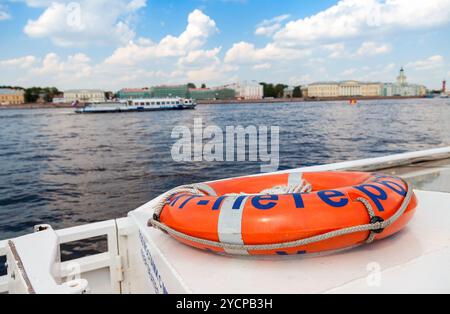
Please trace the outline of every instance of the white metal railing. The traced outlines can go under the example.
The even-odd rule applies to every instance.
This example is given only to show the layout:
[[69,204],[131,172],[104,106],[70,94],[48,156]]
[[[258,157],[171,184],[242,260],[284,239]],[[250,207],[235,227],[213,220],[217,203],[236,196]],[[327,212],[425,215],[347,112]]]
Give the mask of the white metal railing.
[[384,169],[406,165],[414,163],[438,160],[450,158],[450,146],[448,147],[444,147],[420,151],[390,155],[353,161],[349,161],[331,164],[288,170],[280,172],[283,173],[296,172],[300,170],[311,172],[317,171],[342,170],[346,170],[355,169],[359,171],[371,171]]
[[[8,276],[6,275],[4,276],[0,276],[0,293],[6,293],[8,290]],[[7,252],[6,248],[7,242],[5,241],[0,241],[0,257],[6,256]]]
[[[412,163],[432,161],[441,160],[450,158],[450,146],[433,149],[390,155],[352,161],[347,161],[329,164],[304,167],[275,172],[272,174],[279,174],[301,172],[337,171],[345,171],[349,170],[360,171],[374,171],[407,165]],[[268,174],[255,174],[254,177],[266,175]]]
[[107,221],[80,226],[56,231],[59,240],[59,244],[63,244],[97,237],[106,236],[107,238],[107,252],[93,255],[61,263],[61,277],[64,278],[73,274],[72,265],[78,265],[80,274],[106,268],[109,268],[111,287],[111,293],[120,293],[121,291],[120,282],[122,281],[121,266],[121,262],[118,248],[117,229],[116,221],[114,220]]
[[[66,278],[72,274],[71,265],[75,264],[79,265],[79,271],[81,275],[85,273],[103,269],[109,269],[111,288],[112,293],[121,293],[121,283],[123,279],[121,258],[119,253],[118,220],[107,221],[96,223],[55,231],[60,245],[72,242],[90,239],[103,236],[107,236],[107,252],[93,255],[61,263],[60,267],[61,271],[60,273],[62,278]],[[432,159],[447,158],[450,156],[450,147],[445,147],[437,149],[419,152],[409,153],[370,159],[319,166],[300,169],[302,171],[319,171],[360,168],[383,167],[396,165],[414,161],[420,161]],[[3,275],[0,279],[0,293],[4,293],[8,292],[8,277]],[[7,241],[0,241],[0,256],[5,256],[7,252]],[[285,172],[299,171],[298,169]],[[145,204],[142,209],[146,208]]]
[[[70,276],[80,276],[84,273],[105,269],[109,269],[111,288],[111,293],[120,293],[121,289],[120,282],[122,281],[121,266],[121,261],[118,248],[117,227],[115,219],[107,221],[79,226],[55,231],[58,238],[59,245],[77,241],[87,240],[93,238],[106,236],[107,240],[107,252],[96,254],[60,263],[60,276],[64,279]],[[0,276],[0,293],[8,293],[8,276]],[[0,257],[7,255],[7,241],[0,241]],[[74,273],[73,265],[77,265],[76,270],[79,273]]]

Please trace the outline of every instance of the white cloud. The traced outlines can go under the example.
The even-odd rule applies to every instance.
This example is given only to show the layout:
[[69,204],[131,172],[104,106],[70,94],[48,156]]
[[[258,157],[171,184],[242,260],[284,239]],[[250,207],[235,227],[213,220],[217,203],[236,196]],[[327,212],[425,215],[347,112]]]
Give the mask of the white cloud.
[[296,86],[305,85],[311,82],[312,82],[313,78],[308,74],[303,74],[305,75],[295,76],[291,76],[289,79],[289,84],[292,86]]
[[[188,17],[188,22],[185,30],[177,36],[169,35],[157,43],[145,38],[141,38],[116,49],[111,56],[96,64],[85,54],[75,54],[64,58],[55,53],[49,53],[40,60],[31,56],[19,59],[1,61],[0,66],[9,66],[7,74],[0,70],[0,79],[26,86],[35,85],[46,85],[57,86],[62,89],[69,88],[77,88],[96,87],[104,89],[117,89],[127,86],[148,86],[152,84],[171,84],[192,81],[196,83],[208,82],[210,84],[228,81],[230,74],[238,70],[236,66],[223,63],[220,57],[221,47],[208,49],[204,47],[209,37],[218,31],[216,24],[211,18],[199,10],[194,10]],[[28,69],[19,73],[12,70],[15,65],[24,64],[26,60],[29,64]]]
[[158,47],[162,54],[169,55],[182,55],[186,51],[193,50],[198,48],[205,44],[207,38],[218,31],[215,21],[201,11],[197,9],[189,14],[187,28],[180,36],[176,37],[169,35],[162,39]]
[[248,64],[259,63],[267,61],[280,60],[292,60],[301,58],[310,55],[311,51],[307,49],[302,50],[300,49],[292,49],[288,48],[280,47],[273,43],[268,43],[265,47],[261,48],[256,48],[255,45],[247,42],[240,42],[235,44],[234,44],[232,48],[227,51],[225,58],[225,62],[230,63],[244,64]]
[[[259,65],[269,61],[280,64],[285,60],[296,60],[313,53],[319,57],[330,59],[375,56],[389,53],[393,50],[390,44],[380,42],[370,39],[394,31],[403,31],[411,29],[424,28],[440,25],[450,22],[450,0],[438,0],[431,2],[426,2],[419,0],[341,0],[335,5],[321,12],[305,18],[289,22],[285,26],[280,25],[290,17],[282,16],[263,21],[257,28],[256,34],[272,36],[272,41],[262,47],[257,47],[254,43],[246,41],[236,42],[227,52],[225,56],[226,63]],[[366,40],[361,42],[362,37]],[[318,72],[317,68],[313,71]]]
[[198,83],[204,83],[206,82],[210,84],[222,82],[225,80],[227,80],[226,77],[230,72],[234,72],[239,69],[233,66],[227,65],[223,65],[220,63],[216,63],[200,68],[193,69],[186,72],[185,80],[192,81]]
[[18,68],[25,69],[30,67],[35,64],[36,60],[37,61],[35,57],[30,55],[30,56],[21,57],[12,59],[4,60],[0,61],[0,67],[5,67]]
[[127,8],[128,11],[135,11],[140,9],[144,7],[146,7],[146,1],[148,0],[133,0],[128,3]]
[[359,56],[370,56],[384,54],[389,53],[392,49],[390,45],[386,44],[378,44],[374,42],[368,41],[369,42],[364,42],[359,49],[358,49],[356,54]]
[[336,44],[331,44],[323,45],[322,48],[330,53],[329,56],[329,57],[334,59],[336,58],[340,58],[346,56],[348,56],[348,54],[345,49],[347,49],[346,48],[345,44],[341,43],[334,43]]
[[306,45],[319,41],[333,41],[362,36],[367,36],[374,32],[425,28],[447,24],[450,20],[450,0],[442,0],[425,1],[419,0],[389,0],[385,1],[375,0],[342,0],[335,5],[317,14],[295,21],[290,22],[273,36],[276,42],[289,46]]
[[435,55],[423,60],[421,60],[415,61],[407,64],[406,67],[411,68],[417,70],[427,70],[434,69],[438,68],[442,66],[444,62],[444,57],[440,55]]
[[253,69],[258,70],[265,70],[273,68],[271,67],[273,66],[269,63],[260,63],[262,64],[257,64],[253,66]]
[[40,65],[31,69],[30,73],[37,76],[54,77],[58,80],[73,80],[88,77],[92,74],[92,67],[90,64],[91,61],[89,57],[84,54],[77,54],[68,56],[66,60],[62,60],[56,53],[50,53],[45,56]]
[[179,59],[177,64],[178,68],[176,72],[180,78],[185,77],[185,80],[197,83],[202,83],[214,81],[217,82],[224,80],[227,74],[238,70],[238,68],[234,66],[223,64],[219,56],[221,48],[215,48],[210,50],[197,50],[189,52],[187,55],[180,58]]
[[[76,17],[69,18],[71,1],[25,0],[29,6],[42,8],[42,14],[26,26],[27,35],[35,37],[49,38],[59,45],[77,45],[111,42],[116,46],[108,58],[94,62],[86,54],[60,55],[52,53],[39,57],[30,56],[0,61],[0,80],[4,83],[28,86],[33,85],[55,85],[61,88],[72,88],[95,87],[114,90],[122,87],[147,86],[154,84],[184,83],[190,81],[212,85],[239,79],[253,79],[284,82],[294,85],[304,84],[319,80],[353,79],[386,81],[394,80],[400,66],[393,64],[373,64],[379,59],[373,58],[369,61],[361,57],[386,54],[392,49],[391,45],[383,42],[384,35],[390,36],[387,32],[397,30],[401,34],[406,29],[431,27],[447,22],[448,6],[440,0],[435,1],[441,6],[438,11],[433,4],[421,2],[419,13],[410,11],[404,0],[363,0],[342,0],[336,5],[313,16],[286,24],[289,16],[281,16],[261,22],[256,28],[256,35],[273,36],[263,46],[249,41],[237,42],[227,50],[207,45],[208,39],[218,32],[216,22],[198,9],[189,14],[186,29],[178,34],[169,34],[159,41],[136,37],[133,30],[134,13],[147,4],[145,0],[80,0],[82,10],[79,21]],[[417,70],[436,69],[447,64],[441,54],[429,58],[409,63],[406,67]],[[419,20],[416,24],[410,23],[410,15],[429,17],[426,21]],[[106,20],[98,21],[91,20],[89,16],[99,17],[98,12],[105,12]],[[383,11],[382,19],[377,18],[376,11],[367,11],[371,6]],[[417,9],[418,1],[413,0],[406,3]],[[107,4],[114,12],[98,9]],[[117,2],[122,11],[115,11]],[[447,66],[440,76],[444,76],[448,70]],[[411,76],[424,73],[412,71]],[[336,62],[335,57],[344,59]],[[400,13],[398,7],[406,10]],[[22,71],[15,71],[19,66]]]
[[192,67],[205,66],[220,63],[220,59],[218,55],[222,49],[218,47],[210,50],[199,50],[191,51],[185,56],[181,57],[178,61],[178,66],[183,67]]
[[264,21],[257,25],[255,32],[256,35],[270,36],[272,35],[282,27],[282,23],[290,17],[290,15],[282,15]]
[[62,46],[70,46],[90,44],[98,44],[125,43],[134,38],[135,34],[128,20],[136,11],[147,5],[145,0],[81,0],[77,2],[69,1],[61,1],[55,2],[35,0],[32,1],[28,0],[26,4],[36,7],[45,7],[44,12],[35,20],[29,20],[24,29],[25,34],[33,38],[50,38],[55,45]]
[[0,4],[0,21],[2,21],[7,20],[11,18],[10,14],[8,13],[6,7],[4,5]]
[[351,68],[346,70],[341,74],[344,76],[350,76],[354,74],[359,70],[355,68]]
[[[49,53],[41,59],[34,56],[28,56],[20,58],[0,61],[0,81],[9,85],[36,86],[56,86],[60,88],[92,87],[98,78],[95,75],[94,67],[89,57],[83,54],[77,54],[71,55],[66,58],[62,58],[54,53]],[[102,82],[107,81],[103,78]],[[20,67],[20,71],[16,70]]]
[[127,65],[132,65],[141,62],[151,60],[157,58],[162,58],[184,56],[190,52],[198,49],[206,43],[207,38],[218,31],[215,21],[199,10],[195,10],[188,16],[188,24],[184,32],[177,37],[170,35],[163,38],[160,42],[156,44],[147,39],[140,39],[137,43],[131,42],[125,46],[119,48],[104,62],[108,64]]
[[376,82],[377,81],[381,82],[386,81],[393,81],[398,73],[399,69],[394,62],[387,64],[380,64],[372,66],[353,67],[345,70],[339,75],[344,79],[350,79],[366,81],[372,81]]

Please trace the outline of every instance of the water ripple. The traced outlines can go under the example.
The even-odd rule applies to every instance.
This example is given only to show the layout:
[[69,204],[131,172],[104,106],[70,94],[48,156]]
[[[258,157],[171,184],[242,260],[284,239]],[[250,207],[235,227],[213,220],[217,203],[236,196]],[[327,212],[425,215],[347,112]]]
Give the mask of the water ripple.
[[184,125],[192,128],[194,118],[202,118],[206,125],[216,124],[221,127],[240,125],[244,126],[255,125],[280,126],[280,170],[284,169],[377,156],[450,145],[450,104],[448,100],[407,100],[403,101],[363,101],[357,106],[349,106],[347,102],[314,103],[296,104],[199,106],[196,111],[162,112],[82,116],[73,114],[71,110],[0,110],[0,239],[16,236],[30,232],[35,224],[50,223],[56,228],[60,228],[124,216],[128,212],[174,186],[190,183],[256,173],[260,172],[260,164],[253,162],[226,162],[176,163],[172,160],[170,150],[175,141],[170,137],[173,126]]

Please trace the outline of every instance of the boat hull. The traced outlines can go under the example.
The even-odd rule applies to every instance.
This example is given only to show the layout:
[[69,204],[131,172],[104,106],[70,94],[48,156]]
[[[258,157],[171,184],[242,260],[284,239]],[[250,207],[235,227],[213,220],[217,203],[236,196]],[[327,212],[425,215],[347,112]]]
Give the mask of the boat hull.
[[180,106],[164,107],[120,107],[98,108],[91,108],[89,107],[77,109],[76,108],[75,113],[80,114],[90,114],[113,113],[120,113],[143,112],[157,111],[180,110],[192,110],[196,108],[196,105],[178,105]]

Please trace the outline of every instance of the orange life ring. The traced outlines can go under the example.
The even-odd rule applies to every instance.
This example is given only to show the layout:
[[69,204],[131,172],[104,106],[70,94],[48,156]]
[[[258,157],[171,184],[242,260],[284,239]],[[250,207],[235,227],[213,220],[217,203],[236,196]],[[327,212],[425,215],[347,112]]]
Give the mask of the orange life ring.
[[[193,192],[183,192],[170,195],[150,224],[167,232],[182,243],[201,249],[220,253],[258,255],[287,255],[313,253],[348,248],[364,243],[369,238],[373,240],[381,240],[403,229],[414,215],[417,204],[417,199],[407,183],[399,178],[382,174],[353,172],[320,172],[316,173],[305,173],[279,174],[239,178],[195,185],[205,195],[199,195]],[[348,228],[371,225],[396,218],[385,229],[357,231],[297,246],[291,246],[298,240],[314,238]],[[294,186],[299,184],[304,179],[314,188],[308,193],[260,194],[263,191],[278,186]],[[405,207],[399,216],[398,210],[401,206]],[[280,243],[291,243],[284,248]],[[367,207],[372,207],[372,217]],[[225,245],[234,245],[231,249]]]

